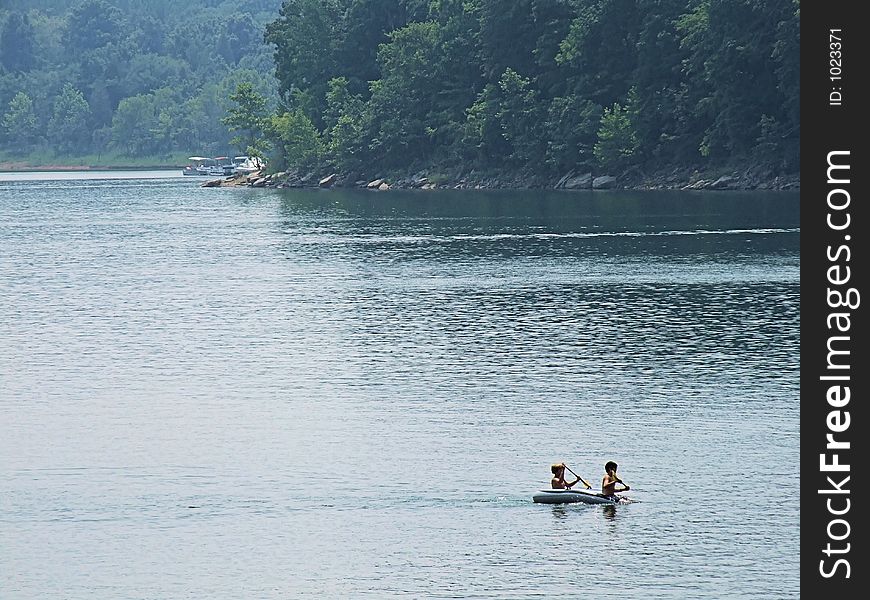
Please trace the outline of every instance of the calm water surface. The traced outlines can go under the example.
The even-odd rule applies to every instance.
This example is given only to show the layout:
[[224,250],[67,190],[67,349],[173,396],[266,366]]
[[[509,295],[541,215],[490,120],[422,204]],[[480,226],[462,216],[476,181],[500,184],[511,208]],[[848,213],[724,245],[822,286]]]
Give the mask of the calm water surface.
[[[799,227],[797,194],[282,191],[198,188],[199,179],[141,174],[131,178],[66,179],[38,176],[0,179],[0,598],[548,598],[560,593],[607,598],[797,598],[799,538]],[[606,460],[617,460],[634,502],[615,507],[535,505],[530,496],[549,481],[549,463],[563,460],[598,486]]]

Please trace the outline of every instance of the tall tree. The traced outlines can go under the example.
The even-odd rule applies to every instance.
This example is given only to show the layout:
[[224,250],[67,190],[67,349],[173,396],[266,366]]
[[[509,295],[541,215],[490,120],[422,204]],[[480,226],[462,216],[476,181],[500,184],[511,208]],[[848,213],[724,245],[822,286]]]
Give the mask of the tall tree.
[[279,18],[266,27],[265,40],[275,47],[276,76],[279,82],[279,91],[286,103],[293,107],[302,108],[318,126],[322,126],[322,117],[329,80],[340,75],[337,66],[336,48],[342,39],[341,31],[343,22],[344,1],[336,0],[286,0],[282,5]]
[[48,125],[48,137],[54,144],[56,149],[65,152],[79,152],[90,144],[89,133],[90,107],[81,92],[68,82],[63,88],[60,94],[55,99],[51,118]]
[[372,94],[369,103],[370,148],[383,166],[397,166],[428,157],[434,147],[433,138],[437,131],[437,124],[432,117],[433,101],[437,97],[442,79],[441,40],[437,23],[430,21],[425,23],[415,22],[391,33],[389,43],[380,46],[378,56],[382,77],[371,84]]
[[2,119],[2,127],[8,141],[15,146],[17,150],[26,150],[30,148],[36,143],[38,134],[38,124],[31,98],[26,93],[19,91],[10,102],[8,108]]
[[254,89],[252,84],[248,82],[239,84],[229,99],[235,104],[229,108],[222,122],[232,132],[238,132],[238,135],[231,140],[231,144],[243,150],[252,155],[262,156],[266,149],[266,136],[270,123],[270,117],[266,110],[267,102],[265,97]]

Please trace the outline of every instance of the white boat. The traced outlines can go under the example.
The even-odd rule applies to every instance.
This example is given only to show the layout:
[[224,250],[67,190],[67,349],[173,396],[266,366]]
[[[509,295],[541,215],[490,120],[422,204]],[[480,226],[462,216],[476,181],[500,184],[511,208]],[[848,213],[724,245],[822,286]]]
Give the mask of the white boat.
[[242,156],[235,156],[232,161],[235,166],[234,173],[251,173],[262,170],[264,166],[260,158],[256,157]]
[[183,175],[190,175],[220,177],[233,173],[233,166],[228,157],[213,158],[196,156],[192,156],[187,159],[191,162],[183,170]]
[[554,504],[567,503],[606,504],[613,505],[619,502],[619,496],[606,496],[602,494],[584,490],[562,489],[543,489],[533,495],[533,502],[538,503]]
[[214,175],[213,174],[210,169],[217,163],[214,159],[206,157],[192,156],[187,159],[191,162],[183,169],[183,175],[206,176]]
[[224,156],[214,158],[217,162],[217,170],[219,170],[219,175],[225,176],[229,176],[234,174],[236,168],[234,163],[228,156]]
[[200,169],[208,158],[196,156],[192,156],[188,158],[189,164],[183,168],[183,175],[188,176],[196,176],[201,175]]

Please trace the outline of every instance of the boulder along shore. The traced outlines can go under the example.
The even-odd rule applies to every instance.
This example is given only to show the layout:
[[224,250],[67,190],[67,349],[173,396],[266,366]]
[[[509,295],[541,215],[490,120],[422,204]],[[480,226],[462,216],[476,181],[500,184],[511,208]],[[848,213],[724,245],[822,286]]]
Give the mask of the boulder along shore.
[[304,173],[294,170],[268,174],[263,171],[210,180],[202,183],[202,187],[308,188],[355,188],[382,191],[397,189],[443,190],[448,189],[515,189],[596,190],[616,189],[631,190],[800,190],[800,174],[782,175],[758,168],[706,171],[692,169],[677,169],[647,174],[635,169],[619,175],[599,174],[571,171],[557,178],[529,174],[504,172],[496,174],[472,172],[451,176],[424,171],[402,176],[385,176],[372,179],[336,173],[320,174],[314,172]]

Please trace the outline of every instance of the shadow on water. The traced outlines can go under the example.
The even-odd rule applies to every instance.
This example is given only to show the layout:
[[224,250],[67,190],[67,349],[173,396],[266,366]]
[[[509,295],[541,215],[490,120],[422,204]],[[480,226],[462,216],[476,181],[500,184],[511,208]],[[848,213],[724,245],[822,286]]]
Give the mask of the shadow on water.
[[557,504],[552,504],[552,513],[554,517],[557,521],[563,521],[567,518],[568,514],[567,509],[565,505]]
[[[596,505],[582,504],[553,504],[551,508],[554,519],[558,521],[565,521],[579,506],[585,509],[596,508]],[[617,517],[617,505],[600,505],[605,519],[609,521],[614,521]]]
[[577,220],[587,226],[616,231],[640,227],[654,229],[666,223],[668,228],[739,227],[761,226],[776,222],[782,227],[799,227],[799,194],[795,192],[728,192],[649,191],[567,192],[536,190],[448,190],[431,192],[401,190],[383,193],[360,190],[279,190],[281,216],[293,220],[299,217],[326,214],[354,219],[365,219],[391,217],[401,219],[471,218],[525,220],[529,222],[557,223],[569,218],[565,226],[573,229]]

